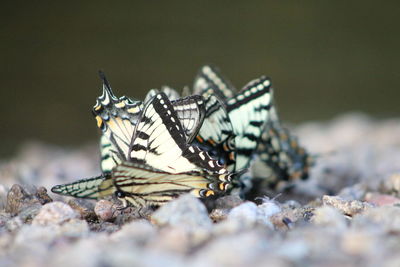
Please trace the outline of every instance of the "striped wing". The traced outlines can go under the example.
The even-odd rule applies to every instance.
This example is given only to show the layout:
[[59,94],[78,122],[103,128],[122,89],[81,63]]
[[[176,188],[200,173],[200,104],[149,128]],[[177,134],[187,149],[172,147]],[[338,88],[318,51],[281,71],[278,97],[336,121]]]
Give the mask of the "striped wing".
[[210,153],[213,157],[218,158],[221,164],[226,164],[229,171],[233,171],[235,168],[235,136],[233,132],[232,124],[222,102],[215,96],[206,91],[203,95],[205,99],[205,103],[206,113],[204,121],[196,138],[195,143],[202,148]]
[[180,97],[179,93],[174,89],[168,86],[162,86],[161,91],[157,89],[151,89],[147,94],[145,98],[144,103],[148,102],[149,101],[157,94],[161,92],[165,93],[167,96],[171,101],[179,99]]
[[113,182],[109,176],[102,175],[97,177],[79,180],[72,183],[54,186],[51,190],[53,193],[80,198],[89,198],[94,199],[111,195],[116,191],[114,187]]
[[271,99],[272,88],[270,88],[270,80],[266,76],[251,82],[246,86],[237,94],[233,97],[227,100],[226,104],[226,108],[233,126],[233,129],[236,136],[235,138],[236,152],[236,170],[240,170],[248,167],[251,157],[256,150],[258,144],[263,130],[268,119],[269,112],[271,105]]
[[[202,96],[196,95],[192,95],[194,96],[189,96],[184,98],[180,98],[176,100],[172,101],[172,104],[177,117],[183,129],[186,141],[186,143],[191,143],[196,136],[199,130],[203,123],[205,117],[206,111],[205,104]],[[172,99],[167,96],[170,100]]]
[[103,93],[97,100],[96,104],[93,108],[93,113],[96,119],[98,127],[102,130],[101,145],[101,152],[102,158],[101,165],[103,172],[110,172],[115,165],[128,158],[128,152],[132,135],[136,126],[139,115],[143,109],[143,105],[141,101],[133,101],[125,96],[118,98],[114,95],[109,84],[104,75],[101,75],[103,82]]
[[215,67],[210,65],[204,65],[199,71],[195,79],[193,86],[193,94],[201,94],[208,90],[212,90],[212,93],[216,95],[219,99],[224,100],[233,97],[235,89],[231,82],[226,79],[221,75],[219,70]]
[[225,178],[218,179],[215,174],[211,174],[207,172],[200,172],[178,173],[172,174],[156,170],[148,166],[129,162],[125,162],[116,167],[113,173],[113,179],[117,190],[117,195],[124,203],[128,202],[137,207],[142,207],[146,205],[159,206],[184,193],[190,193],[197,197],[206,198],[224,192],[227,188],[230,182],[229,180],[225,180],[228,176],[220,175]]
[[306,152],[304,148],[300,146],[296,137],[290,134],[289,130],[282,127],[274,107],[271,110],[271,119],[261,137],[260,143],[258,147],[258,154],[261,161],[264,162],[267,167],[271,169],[273,175],[267,177],[268,185],[271,188],[277,187],[281,182],[292,181],[299,179],[303,180],[308,178],[308,172],[310,167],[313,163],[312,157]]
[[[203,151],[197,151],[197,147],[189,146],[185,137],[185,133],[172,104],[168,98],[164,93],[159,93],[146,105],[139,122],[132,140],[132,144],[129,153],[130,157],[129,161],[148,165],[159,170],[170,173],[179,173],[199,170],[205,168],[211,171],[219,172],[222,167],[209,157],[207,153]],[[197,157],[193,156],[196,152]]]

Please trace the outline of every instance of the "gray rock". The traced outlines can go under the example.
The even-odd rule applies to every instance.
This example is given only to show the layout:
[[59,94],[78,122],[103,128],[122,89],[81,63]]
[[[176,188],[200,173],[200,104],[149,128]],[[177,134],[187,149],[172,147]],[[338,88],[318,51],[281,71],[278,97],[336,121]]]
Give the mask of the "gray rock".
[[14,184],[9,191],[7,195],[7,199],[6,212],[10,212],[13,216],[17,215],[20,211],[29,206],[35,204],[40,204],[40,201],[36,199],[30,194],[21,186],[17,184]]
[[[53,200],[47,195],[47,191],[44,187],[40,187],[37,189],[33,186],[23,186],[16,184],[14,184],[9,191],[7,195],[7,200],[6,211],[10,213],[14,216],[26,209],[30,207],[31,211],[27,211],[24,216],[27,220],[30,215],[34,215],[32,211],[35,210],[42,205],[50,202]],[[31,206],[36,206],[35,208],[31,208]]]
[[35,225],[44,225],[61,224],[67,221],[72,219],[79,218],[79,214],[68,205],[61,202],[53,202],[45,205],[41,208],[38,215],[33,219],[32,224]]
[[350,216],[363,212],[368,209],[374,207],[370,204],[365,202],[363,202],[356,200],[351,201],[347,201],[337,196],[328,196],[326,195],[322,198],[324,205],[334,206],[333,207],[339,210],[343,213]]
[[213,225],[208,215],[207,209],[202,202],[198,199],[190,195],[183,195],[177,199],[170,202],[161,207],[152,215],[151,220],[153,223],[159,226],[171,226],[182,227],[191,230],[202,228],[208,229]]

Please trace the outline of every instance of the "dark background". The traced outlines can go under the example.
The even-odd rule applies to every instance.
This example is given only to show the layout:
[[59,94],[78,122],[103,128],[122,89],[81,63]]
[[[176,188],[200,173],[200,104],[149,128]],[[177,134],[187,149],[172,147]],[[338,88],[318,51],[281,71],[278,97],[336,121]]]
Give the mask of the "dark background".
[[97,128],[90,111],[101,91],[97,70],[104,69],[116,94],[142,98],[147,90],[166,84],[179,88],[191,84],[198,69],[202,64],[213,63],[221,68],[224,74],[239,88],[249,81],[263,74],[272,77],[281,116],[285,121],[294,122],[329,119],[348,111],[363,111],[377,118],[400,116],[399,102],[400,20],[400,2],[378,1],[294,1],[145,1],[141,2],[129,1],[14,1],[7,3],[2,1],[0,21],[0,69],[1,87],[0,94],[1,156],[9,155],[27,140],[39,140],[65,146],[74,146],[97,140]]

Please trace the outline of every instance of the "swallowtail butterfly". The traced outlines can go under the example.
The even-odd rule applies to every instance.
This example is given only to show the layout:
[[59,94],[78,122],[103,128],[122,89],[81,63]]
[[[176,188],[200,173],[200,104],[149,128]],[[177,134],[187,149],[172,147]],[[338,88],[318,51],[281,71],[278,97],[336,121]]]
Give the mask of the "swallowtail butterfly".
[[204,151],[197,147],[188,144],[189,139],[180,121],[176,108],[168,98],[166,94],[161,92],[156,94],[152,99],[145,103],[135,123],[135,127],[127,152],[124,151],[125,158],[109,172],[98,177],[82,180],[72,183],[53,187],[52,192],[71,196],[80,197],[96,198],[114,193],[119,198],[124,202],[128,202],[137,207],[142,207],[146,205],[161,205],[183,193],[190,193],[198,197],[209,197],[226,191],[232,179],[232,174]]
[[[133,134],[144,105],[142,101],[136,100],[132,100],[125,96],[118,98],[113,94],[110,84],[101,72],[101,77],[103,81],[103,93],[97,100],[95,105],[92,110],[97,122],[98,127],[101,129],[102,133],[100,140],[101,162],[101,166],[103,173],[109,172],[122,161],[128,159],[128,151],[131,140]],[[168,87],[164,87],[162,91],[168,96],[172,103],[175,110],[184,130],[188,142],[191,142],[195,137],[198,131],[198,127],[202,124],[205,114],[205,105],[202,97],[198,96],[192,96],[184,98],[179,98],[174,90]],[[144,102],[145,104],[152,99],[159,91],[154,89],[149,91]]]
[[[239,98],[246,99],[246,89],[242,90],[242,96],[238,95],[234,96],[235,89],[230,82],[221,75],[218,69],[212,66],[206,65],[201,68],[194,82],[194,92],[201,92],[207,90],[211,93],[216,95],[223,99],[237,135],[236,140],[238,168],[248,165],[251,153],[256,152],[263,163],[271,169],[274,174],[272,177],[268,177],[269,186],[274,187],[281,181],[294,180],[298,178],[305,179],[308,177],[308,171],[309,167],[312,163],[312,159],[307,153],[298,143],[297,139],[285,128],[281,124],[274,105],[273,90],[268,84],[269,92],[264,95],[263,103],[256,101],[252,102],[252,96],[250,88],[250,94],[243,104],[239,103]],[[249,121],[247,116],[254,116],[251,109],[260,110],[257,104],[263,106],[265,117],[258,117],[258,119],[251,119],[250,127],[245,127],[245,120]],[[258,82],[263,81],[269,84],[269,80],[261,78]],[[257,81],[253,83],[253,87],[256,87]],[[257,137],[259,137],[258,145],[256,142]],[[252,87],[250,83],[247,87]]]

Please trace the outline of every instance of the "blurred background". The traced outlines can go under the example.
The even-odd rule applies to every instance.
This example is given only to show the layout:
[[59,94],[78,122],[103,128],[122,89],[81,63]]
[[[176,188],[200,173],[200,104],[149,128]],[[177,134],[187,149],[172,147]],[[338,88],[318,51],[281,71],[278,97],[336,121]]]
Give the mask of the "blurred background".
[[186,85],[191,85],[197,71],[202,64],[213,63],[239,88],[263,74],[272,78],[280,113],[284,121],[295,123],[316,120],[327,120],[347,111],[362,111],[376,118],[395,117],[400,115],[399,103],[400,21],[399,11],[400,2],[394,1],[377,2],[361,1],[247,1],[96,1],[18,1],[2,2],[0,21],[0,69],[1,81],[0,100],[1,141],[0,157],[11,155],[27,140],[38,140],[57,145],[72,147],[97,141],[98,131],[90,110],[101,91],[101,83],[96,71],[104,70],[116,94],[142,99],[148,90],[166,84],[179,89]]

